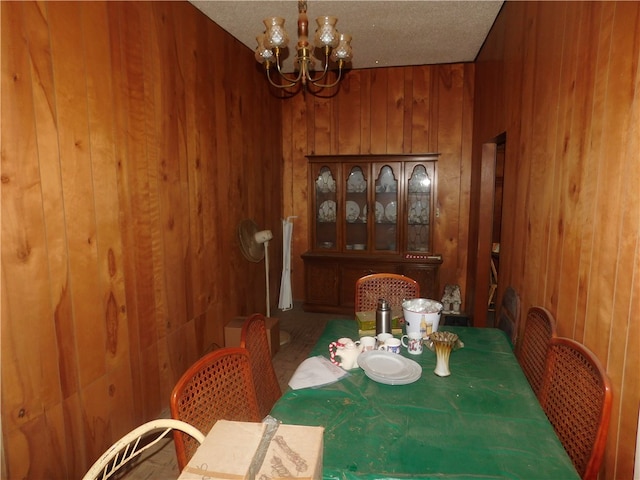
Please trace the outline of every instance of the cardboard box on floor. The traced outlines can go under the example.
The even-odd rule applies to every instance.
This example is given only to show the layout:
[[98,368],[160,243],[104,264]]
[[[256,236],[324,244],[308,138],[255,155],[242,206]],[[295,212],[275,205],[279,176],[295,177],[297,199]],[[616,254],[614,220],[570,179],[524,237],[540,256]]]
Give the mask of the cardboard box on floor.
[[[242,326],[246,318],[247,317],[236,317],[225,325],[224,334],[225,346],[230,347],[239,346],[240,342]],[[267,317],[265,322],[271,355],[273,356],[278,352],[280,344],[279,322],[277,318],[273,317]]]
[[180,475],[178,480],[201,480],[205,478],[213,480],[276,478],[293,477],[304,480],[322,480],[323,440],[323,427],[317,427],[279,424],[275,433],[269,432],[266,423],[241,422],[218,420]]

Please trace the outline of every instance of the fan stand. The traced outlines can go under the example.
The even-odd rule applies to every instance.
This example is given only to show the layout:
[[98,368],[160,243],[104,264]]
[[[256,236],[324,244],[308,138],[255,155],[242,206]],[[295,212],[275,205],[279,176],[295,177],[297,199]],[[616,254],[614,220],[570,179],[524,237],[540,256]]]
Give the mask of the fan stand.
[[[269,269],[268,240],[264,241],[265,255],[265,269],[266,291],[266,314],[267,318],[271,317],[270,302],[270,290]],[[284,331],[280,330],[280,346],[287,345],[291,340],[291,336],[289,332]]]

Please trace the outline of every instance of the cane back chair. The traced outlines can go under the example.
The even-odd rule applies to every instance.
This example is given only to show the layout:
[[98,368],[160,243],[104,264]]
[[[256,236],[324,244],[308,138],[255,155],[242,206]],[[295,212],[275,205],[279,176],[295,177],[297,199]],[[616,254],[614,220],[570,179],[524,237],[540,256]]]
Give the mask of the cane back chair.
[[[171,417],[190,423],[206,435],[218,419],[257,422],[261,421],[253,379],[249,354],[246,349],[238,347],[224,347],[207,354],[201,358],[186,371],[174,387],[170,400]],[[182,471],[199,445],[191,438],[181,432],[174,432],[174,440],[179,467]]]
[[529,309],[526,317],[522,336],[520,338],[516,348],[516,356],[535,394],[538,396],[545,368],[547,350],[550,339],[556,336],[556,324],[554,316],[546,308],[535,306]]
[[240,347],[248,349],[250,357],[254,383],[261,417],[267,416],[275,403],[282,395],[278,380],[272,362],[271,351],[269,347],[266,325],[266,318],[259,312],[248,317],[243,324],[241,335]]
[[84,476],[82,480],[105,480],[118,473],[121,468],[147,450],[153,447],[159,442],[171,431],[179,431],[193,438],[198,445],[204,441],[204,435],[199,430],[188,423],[173,419],[158,419],[146,423],[133,430],[112,445],[92,466]]
[[550,339],[545,370],[539,396],[540,403],[578,472],[583,480],[595,480],[599,472],[606,444],[613,397],[611,383],[603,367],[596,356],[584,345],[568,338],[556,337]]
[[378,299],[383,298],[389,302],[391,308],[401,308],[404,299],[420,298],[420,288],[418,282],[406,276],[392,273],[377,273],[361,277],[356,281],[355,290],[355,312],[372,311],[376,310]]

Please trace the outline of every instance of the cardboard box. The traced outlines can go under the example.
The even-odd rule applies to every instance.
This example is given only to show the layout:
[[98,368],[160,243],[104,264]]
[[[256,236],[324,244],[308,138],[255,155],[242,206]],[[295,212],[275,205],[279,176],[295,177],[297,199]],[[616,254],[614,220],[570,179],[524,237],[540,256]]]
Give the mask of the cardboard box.
[[323,443],[324,427],[316,427],[292,425],[273,425],[277,430],[271,432],[266,423],[241,422],[218,420],[180,475],[178,480],[201,480],[205,478],[213,480],[275,478],[292,477],[304,480],[322,480]]
[[[236,317],[226,324],[224,331],[225,346],[239,346],[240,344],[242,326],[246,318],[247,317]],[[276,354],[279,349],[280,344],[279,323],[277,318],[273,317],[267,317],[265,323],[266,325],[268,341],[272,356]]]

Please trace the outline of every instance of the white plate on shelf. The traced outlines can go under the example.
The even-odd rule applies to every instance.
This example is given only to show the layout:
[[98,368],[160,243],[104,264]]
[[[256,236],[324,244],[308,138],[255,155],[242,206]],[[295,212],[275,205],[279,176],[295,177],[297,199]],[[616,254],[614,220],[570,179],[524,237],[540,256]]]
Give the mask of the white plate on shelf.
[[318,214],[318,220],[321,222],[335,222],[336,218],[336,202],[332,200],[325,200],[320,206]]
[[397,191],[396,181],[394,178],[392,169],[388,166],[384,166],[381,170],[381,173],[379,179],[379,183],[382,188],[384,192],[393,192]]
[[375,350],[362,353],[358,358],[358,363],[368,377],[377,382],[390,385],[398,385],[412,383],[419,379],[422,373],[422,367],[416,362],[406,358],[398,354],[391,353],[384,351]]
[[384,209],[383,205],[379,202],[375,202],[375,220],[377,223],[381,223],[383,221],[384,217]]
[[350,173],[347,182],[347,192],[351,193],[358,192],[364,192],[366,189],[366,182],[364,178],[363,174],[361,170],[355,170]]
[[356,202],[352,201],[346,201],[346,218],[347,222],[351,223],[355,222],[358,218],[360,213],[360,207]]
[[335,192],[335,188],[336,186],[335,181],[332,176],[330,170],[324,170],[318,177],[316,181],[316,188],[321,192],[326,193],[331,192]]
[[397,216],[397,205],[395,201],[391,201],[385,208],[385,217],[388,221],[392,222],[396,222]]

